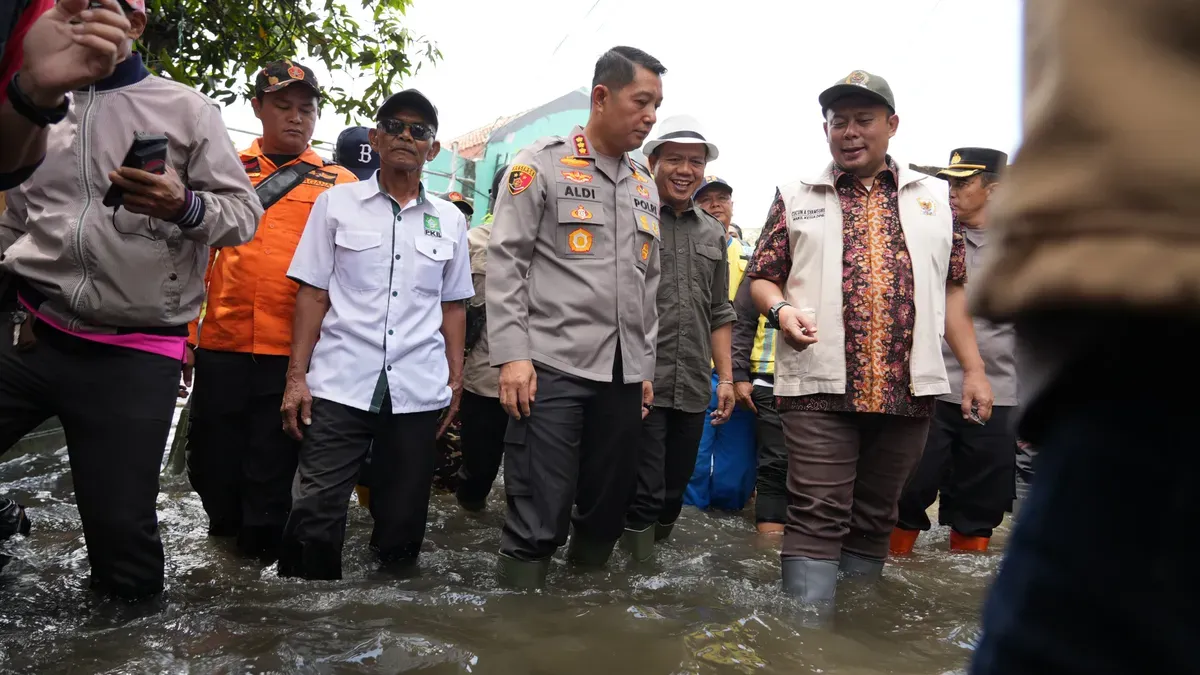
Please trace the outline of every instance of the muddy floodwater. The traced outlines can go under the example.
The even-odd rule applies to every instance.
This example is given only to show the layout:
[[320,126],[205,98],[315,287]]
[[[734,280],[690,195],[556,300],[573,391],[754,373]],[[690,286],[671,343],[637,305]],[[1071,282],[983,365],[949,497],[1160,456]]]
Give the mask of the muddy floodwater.
[[964,672],[979,631],[979,615],[986,588],[998,569],[1008,524],[993,539],[994,553],[950,556],[944,527],[921,536],[913,557],[890,564],[877,588],[839,588],[837,622],[825,631],[799,627],[796,607],[779,593],[778,542],[760,540],[746,514],[713,515],[686,508],[674,536],[650,564],[636,565],[618,551],[606,572],[575,573],[557,559],[546,590],[526,595],[497,588],[494,578],[494,557],[504,508],[497,490],[485,515],[466,516],[448,495],[435,496],[419,569],[399,579],[379,571],[366,550],[371,520],[366,510],[352,504],[342,582],[278,580],[273,569],[235,557],[225,542],[207,538],[205,513],[184,476],[164,477],[158,504],[161,530],[167,553],[167,591],[160,602],[136,607],[99,599],[86,590],[87,559],[65,450],[5,456],[0,466],[0,493],[30,505],[34,536],[9,542],[2,550],[13,559],[0,573],[0,673],[368,673],[584,675],[657,675],[761,673],[863,675],[939,675]]

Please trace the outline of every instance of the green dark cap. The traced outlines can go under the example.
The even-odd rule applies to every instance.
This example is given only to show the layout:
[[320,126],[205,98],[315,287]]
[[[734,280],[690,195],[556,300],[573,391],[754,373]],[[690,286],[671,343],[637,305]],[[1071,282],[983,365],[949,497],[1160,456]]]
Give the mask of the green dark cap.
[[864,96],[878,101],[885,104],[895,113],[896,108],[894,96],[891,87],[884,78],[861,70],[855,70],[846,77],[822,92],[818,98],[823,111],[827,111],[837,100],[851,95]]

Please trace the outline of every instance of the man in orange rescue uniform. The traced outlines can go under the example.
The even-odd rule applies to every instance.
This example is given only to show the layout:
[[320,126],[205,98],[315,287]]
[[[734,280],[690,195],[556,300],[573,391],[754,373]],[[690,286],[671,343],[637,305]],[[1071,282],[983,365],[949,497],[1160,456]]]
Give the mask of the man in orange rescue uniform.
[[309,146],[322,100],[315,76],[309,68],[288,60],[268,64],[257,76],[252,106],[263,127],[263,135],[241,154],[244,167],[266,211],[253,240],[243,246],[215,250],[209,264],[207,307],[200,324],[192,323],[189,342],[195,349],[196,384],[193,393],[188,446],[188,475],[208,514],[210,536],[236,536],[240,553],[273,560],[290,508],[290,486],[296,470],[299,444],[283,433],[279,418],[289,356],[296,284],[285,276],[316,197],[334,185],[358,180],[350,170],[324,162]]

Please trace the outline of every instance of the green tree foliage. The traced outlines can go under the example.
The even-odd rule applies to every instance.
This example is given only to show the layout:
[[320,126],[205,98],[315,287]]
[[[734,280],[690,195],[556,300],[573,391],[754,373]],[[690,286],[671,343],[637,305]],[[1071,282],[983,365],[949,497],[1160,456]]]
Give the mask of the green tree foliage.
[[313,64],[320,61],[332,73],[347,71],[364,74],[372,83],[360,94],[323,82],[327,101],[339,114],[371,117],[387,93],[397,90],[403,78],[416,73],[424,62],[434,62],[442,56],[433,43],[422,36],[415,36],[401,25],[406,11],[414,0],[361,0],[360,17],[370,16],[370,25],[361,25],[344,0],[148,0],[149,22],[139,48],[152,71],[193,86],[226,105],[252,95],[253,76],[264,63],[283,58],[294,58]]

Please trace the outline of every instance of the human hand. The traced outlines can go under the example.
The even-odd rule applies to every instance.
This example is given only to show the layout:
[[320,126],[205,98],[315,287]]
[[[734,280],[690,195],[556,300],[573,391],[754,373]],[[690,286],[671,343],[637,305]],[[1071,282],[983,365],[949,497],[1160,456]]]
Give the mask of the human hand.
[[757,410],[753,400],[753,385],[751,382],[744,381],[740,382],[735,382],[734,387],[735,397],[738,404],[756,414]]
[[100,0],[102,8],[88,9],[89,0],[62,0],[33,23],[23,42],[24,59],[18,82],[22,90],[36,105],[46,108],[58,107],[67,92],[82,88],[113,73],[131,28],[130,23],[117,0]]
[[717,400],[717,407],[711,415],[711,424],[714,426],[722,425],[728,421],[734,409],[736,397],[733,383],[729,382],[719,382],[716,390]]
[[531,415],[531,405],[535,400],[537,388],[537,378],[535,368],[530,360],[522,360],[503,364],[500,368],[499,388],[501,405],[510,416],[518,420]]
[[985,374],[982,370],[964,372],[962,389],[963,393],[961,407],[963,419],[970,419],[973,411],[977,413],[981,423],[985,423],[991,419],[994,396],[989,382]]
[[174,168],[167,164],[164,174],[155,174],[131,167],[121,167],[109,174],[111,182],[125,191],[123,198],[123,206],[132,213],[148,216],[159,220],[170,221],[178,216],[185,206],[186,190]]
[[643,381],[642,390],[642,419],[645,419],[653,409],[654,393],[652,381]]
[[311,411],[313,399],[306,382],[306,375],[302,373],[295,376],[289,373],[281,408],[283,430],[291,437],[297,440],[303,440],[303,431],[300,425],[307,426],[312,424]]
[[799,352],[818,341],[815,320],[806,313],[791,306],[784,306],[779,311],[780,332],[783,336],[786,343]]

